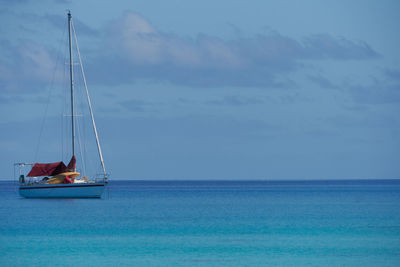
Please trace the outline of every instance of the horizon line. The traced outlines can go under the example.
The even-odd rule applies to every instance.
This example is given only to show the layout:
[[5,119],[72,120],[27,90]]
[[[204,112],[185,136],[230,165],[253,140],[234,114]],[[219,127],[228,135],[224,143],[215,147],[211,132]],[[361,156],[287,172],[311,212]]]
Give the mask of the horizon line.
[[[233,182],[237,181],[238,182],[280,182],[289,181],[287,182],[296,181],[377,181],[400,180],[400,176],[399,178],[329,178],[325,179],[321,178],[319,179],[305,179],[301,178],[295,179],[241,179],[209,179],[211,178],[203,179],[110,179],[109,182],[116,181],[126,181],[149,182],[166,182],[170,181],[175,182],[183,181],[185,182],[189,181],[198,182],[221,182],[226,181]],[[15,179],[0,179],[0,181],[7,182],[14,182],[12,181],[18,182],[16,177]]]

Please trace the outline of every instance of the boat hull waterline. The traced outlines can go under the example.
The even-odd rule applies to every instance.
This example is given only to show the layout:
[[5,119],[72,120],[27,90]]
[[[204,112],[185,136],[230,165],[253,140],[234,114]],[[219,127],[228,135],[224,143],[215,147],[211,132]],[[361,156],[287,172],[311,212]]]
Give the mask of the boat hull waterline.
[[87,183],[85,184],[50,184],[28,185],[20,186],[19,190],[20,196],[27,198],[101,198],[105,188],[106,184],[104,183]]

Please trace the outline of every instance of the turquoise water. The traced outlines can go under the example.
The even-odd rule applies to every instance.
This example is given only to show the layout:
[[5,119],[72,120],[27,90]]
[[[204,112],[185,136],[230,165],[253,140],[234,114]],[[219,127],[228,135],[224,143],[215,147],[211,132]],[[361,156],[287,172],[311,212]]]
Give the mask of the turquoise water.
[[108,196],[102,199],[24,199],[19,197],[12,182],[0,182],[0,266],[136,266],[400,266],[400,180],[364,181],[288,181],[282,182],[206,181],[202,182],[190,181],[147,182],[141,181],[114,181],[110,183]]

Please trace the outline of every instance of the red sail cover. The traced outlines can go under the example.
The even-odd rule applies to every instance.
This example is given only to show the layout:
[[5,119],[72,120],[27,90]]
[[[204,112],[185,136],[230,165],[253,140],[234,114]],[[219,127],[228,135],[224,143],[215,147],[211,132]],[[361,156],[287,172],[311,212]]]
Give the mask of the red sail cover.
[[28,174],[27,177],[41,176],[54,176],[61,173],[71,170],[75,170],[76,166],[76,160],[75,156],[73,156],[70,161],[67,167],[62,161],[54,163],[35,163],[31,170]]
[[35,163],[33,167],[27,176],[29,177],[40,176],[53,176],[66,171],[66,167],[64,163],[61,161],[60,162],[52,163]]

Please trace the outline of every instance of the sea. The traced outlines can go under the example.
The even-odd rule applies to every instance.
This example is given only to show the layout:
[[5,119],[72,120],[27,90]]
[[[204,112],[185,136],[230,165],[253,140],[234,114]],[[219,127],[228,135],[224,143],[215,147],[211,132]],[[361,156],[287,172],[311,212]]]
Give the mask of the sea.
[[102,199],[24,199],[19,196],[16,183],[12,181],[0,181],[0,266],[248,266],[400,266],[400,180],[320,180],[316,181],[111,181]]

